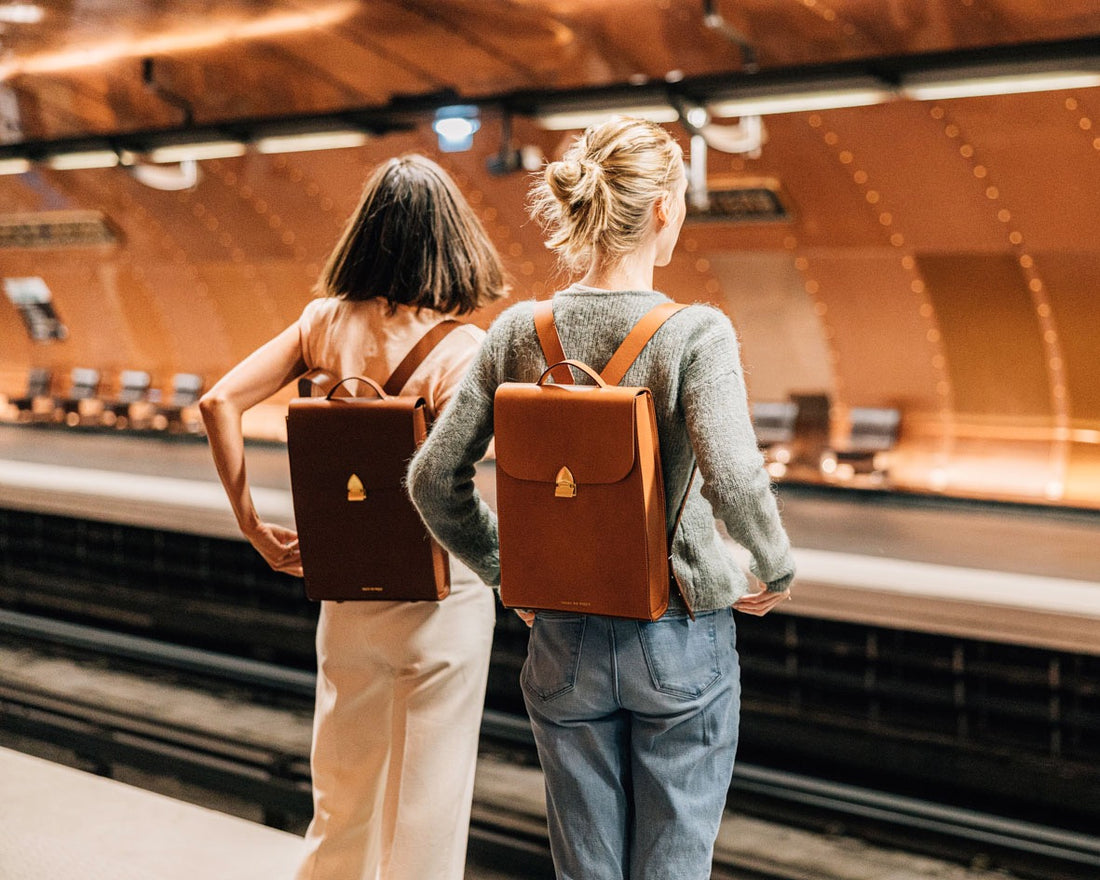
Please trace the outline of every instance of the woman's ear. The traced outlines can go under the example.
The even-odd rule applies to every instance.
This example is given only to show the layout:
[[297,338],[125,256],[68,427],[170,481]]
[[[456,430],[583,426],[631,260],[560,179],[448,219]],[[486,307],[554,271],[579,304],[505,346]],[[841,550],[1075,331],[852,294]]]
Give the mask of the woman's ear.
[[665,198],[661,197],[654,203],[654,215],[657,222],[657,228],[660,229],[667,225],[669,217]]

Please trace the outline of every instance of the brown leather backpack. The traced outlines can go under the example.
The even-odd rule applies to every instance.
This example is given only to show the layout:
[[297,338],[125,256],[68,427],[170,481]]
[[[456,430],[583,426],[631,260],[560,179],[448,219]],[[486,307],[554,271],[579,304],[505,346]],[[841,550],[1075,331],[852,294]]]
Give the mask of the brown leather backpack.
[[[642,317],[599,375],[584,363],[566,359],[554,325],[550,302],[536,303],[535,326],[549,367],[535,383],[502,383],[494,394],[494,418],[502,603],[509,607],[569,611],[647,620],[658,619],[668,607],[670,570],[664,487],[654,406],[649,388],[617,385],[646,344],[667,318],[685,305],[662,303]],[[572,385],[571,366],[591,377],[596,385]]]
[[[314,384],[324,384],[324,377],[303,378],[299,383],[299,397],[290,402],[287,423],[292,495],[307,596],[314,600],[441,600],[450,593],[448,554],[430,537],[403,486],[408,463],[428,432],[429,414],[424,399],[399,393],[424,358],[460,322],[446,321],[436,325],[415,345],[383,386],[366,377],[346,377],[335,383],[324,397],[309,397]],[[367,386],[373,397],[340,397],[335,394],[353,379]]]

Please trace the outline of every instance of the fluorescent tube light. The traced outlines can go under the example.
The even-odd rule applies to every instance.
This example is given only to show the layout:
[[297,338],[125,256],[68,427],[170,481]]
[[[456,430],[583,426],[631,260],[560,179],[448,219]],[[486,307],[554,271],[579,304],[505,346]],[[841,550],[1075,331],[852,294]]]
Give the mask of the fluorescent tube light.
[[0,159],[0,175],[4,175],[19,174],[27,172],[30,168],[30,163],[27,159],[21,158],[11,158],[7,159]]
[[231,158],[243,155],[246,151],[246,145],[238,141],[223,140],[186,143],[179,143],[166,145],[152,149],[147,155],[149,161],[157,163],[171,163],[192,160]]
[[45,14],[43,9],[38,4],[23,2],[14,2],[0,5],[0,22],[18,24],[36,24],[42,21]]
[[902,95],[913,100],[935,100],[1026,93],[1065,89],[1100,87],[1100,71],[1074,70],[1056,71],[1008,73],[997,75],[958,75],[950,79],[944,79],[941,73],[936,79],[929,75],[919,75],[906,80],[901,89]]
[[599,109],[585,108],[568,109],[564,108],[556,110],[549,108],[537,115],[538,124],[544,129],[552,131],[560,131],[584,129],[592,125],[601,123],[617,115],[642,118],[657,123],[671,123],[679,120],[679,112],[673,107],[667,104],[655,104],[651,105],[619,106]]
[[56,170],[73,170],[115,167],[119,162],[118,154],[112,150],[89,150],[66,153],[60,153],[47,157],[46,164]]
[[724,117],[755,116],[828,110],[881,104],[892,100],[895,96],[893,92],[879,87],[860,87],[830,89],[784,93],[750,95],[714,100],[707,103],[707,108],[713,116]]
[[297,133],[274,134],[258,138],[254,143],[255,149],[264,154],[360,147],[370,139],[365,132],[352,129],[334,129],[330,130],[305,131]]

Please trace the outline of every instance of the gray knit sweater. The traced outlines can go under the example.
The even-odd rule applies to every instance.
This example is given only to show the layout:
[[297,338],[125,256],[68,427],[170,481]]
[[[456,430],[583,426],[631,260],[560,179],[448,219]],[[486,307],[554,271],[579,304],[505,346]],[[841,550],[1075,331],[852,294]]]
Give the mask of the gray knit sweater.
[[[621,385],[650,387],[656,411],[670,524],[690,474],[694,454],[702,478],[695,478],[673,546],[673,564],[689,604],[698,612],[727,607],[750,590],[747,577],[724,547],[715,526],[715,516],[724,523],[729,535],[753,555],[752,572],[774,592],[786,589],[794,575],[794,563],[751,423],[735,333],[728,319],[717,309],[698,304],[674,314],[654,336],[627,373]],[[408,476],[410,495],[430,530],[444,546],[490,585],[500,584],[496,517],[473,487],[474,464],[484,455],[493,433],[493,398],[496,387],[506,381],[535,382],[547,366],[534,329],[532,301],[513,305],[494,322],[480,352],[458,390],[412,462]],[[656,291],[601,291],[575,285],[553,296],[555,321],[566,355],[601,371],[630,329],[648,310],[669,298]]]

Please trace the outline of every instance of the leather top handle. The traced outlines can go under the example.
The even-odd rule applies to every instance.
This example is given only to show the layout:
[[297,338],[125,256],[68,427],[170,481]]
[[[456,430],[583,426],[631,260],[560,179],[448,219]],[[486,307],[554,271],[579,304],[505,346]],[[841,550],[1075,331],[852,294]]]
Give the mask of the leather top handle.
[[558,382],[556,376],[560,368],[565,364],[565,370],[568,374],[568,367],[574,367],[580,370],[593,379],[596,384],[601,387],[606,387],[607,384],[600,375],[591,368],[582,362],[568,359],[564,359],[548,367],[542,374],[536,384],[540,385],[544,385],[547,377],[553,375],[555,378],[555,384],[573,384],[571,373],[568,382]]
[[[606,384],[618,385],[646,345],[667,319],[688,305],[672,302],[657,305],[643,316],[630,331],[600,374]],[[573,384],[573,378],[568,365],[581,367],[580,362],[570,360],[566,357],[554,322],[552,300],[535,302],[535,327],[543,353],[556,384]],[[592,374],[586,368],[585,373]]]
[[388,396],[383,389],[378,383],[371,379],[366,377],[356,376],[349,376],[338,381],[329,391],[324,400],[331,401],[336,390],[342,386],[345,382],[356,380],[365,384],[376,393],[379,398],[384,400]]
[[396,368],[384,385],[384,390],[387,395],[393,396],[399,394],[420,364],[441,340],[464,323],[453,319],[447,319],[435,325],[422,336]]

